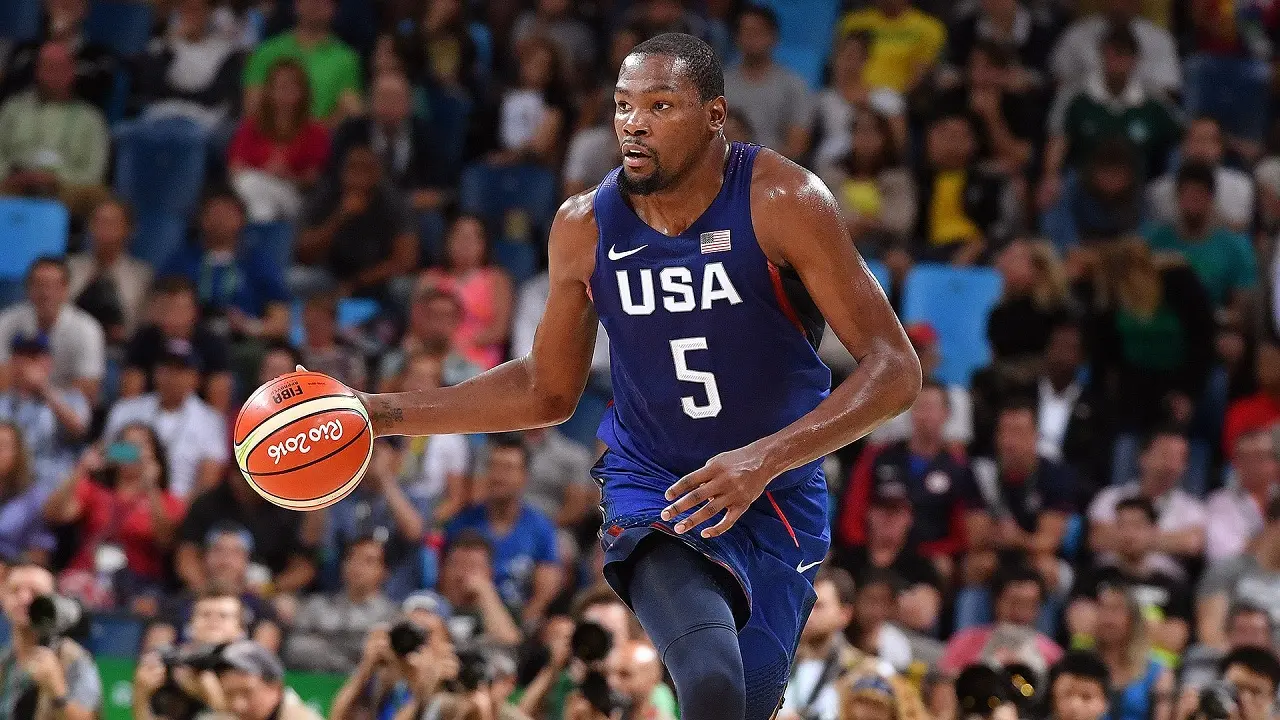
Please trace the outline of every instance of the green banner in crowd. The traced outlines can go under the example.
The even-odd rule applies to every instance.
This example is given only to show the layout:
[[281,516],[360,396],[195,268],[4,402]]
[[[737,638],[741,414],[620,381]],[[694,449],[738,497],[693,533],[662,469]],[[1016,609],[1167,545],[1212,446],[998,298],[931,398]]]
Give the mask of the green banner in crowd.
[[[105,706],[103,716],[104,720],[132,720],[132,683],[136,662],[131,659],[97,657],[96,661],[103,684]],[[296,691],[303,701],[326,717],[333,699],[345,681],[345,677],[341,675],[297,672],[286,674],[285,684]]]

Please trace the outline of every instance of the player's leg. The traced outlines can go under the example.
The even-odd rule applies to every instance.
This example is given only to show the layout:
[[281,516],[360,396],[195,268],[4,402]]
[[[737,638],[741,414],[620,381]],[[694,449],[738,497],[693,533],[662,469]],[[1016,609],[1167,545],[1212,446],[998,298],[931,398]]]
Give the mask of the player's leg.
[[680,541],[659,533],[653,533],[632,559],[629,587],[632,607],[675,682],[682,720],[740,720],[746,716],[747,699],[742,660],[732,608],[733,593],[740,593],[712,562]]

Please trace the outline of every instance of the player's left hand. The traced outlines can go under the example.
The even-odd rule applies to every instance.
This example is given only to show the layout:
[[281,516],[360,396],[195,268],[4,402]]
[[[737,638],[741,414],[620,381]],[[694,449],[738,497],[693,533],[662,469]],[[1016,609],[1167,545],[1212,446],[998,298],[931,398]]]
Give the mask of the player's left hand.
[[716,524],[701,531],[702,538],[713,538],[729,530],[763,492],[776,473],[765,467],[765,459],[762,454],[748,446],[737,450],[722,453],[712,458],[700,469],[682,478],[666,491],[665,498],[673,503],[663,510],[661,518],[668,521],[700,505],[698,510],[675,525],[675,533],[682,534],[709,520],[723,511],[725,516]]

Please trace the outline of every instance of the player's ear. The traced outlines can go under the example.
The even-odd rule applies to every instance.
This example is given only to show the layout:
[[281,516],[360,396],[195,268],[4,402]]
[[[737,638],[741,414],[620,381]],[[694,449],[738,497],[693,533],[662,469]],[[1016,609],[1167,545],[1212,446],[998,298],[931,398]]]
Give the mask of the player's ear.
[[706,103],[707,118],[710,128],[713,133],[718,133],[723,130],[727,118],[728,112],[727,102],[724,96],[720,96]]

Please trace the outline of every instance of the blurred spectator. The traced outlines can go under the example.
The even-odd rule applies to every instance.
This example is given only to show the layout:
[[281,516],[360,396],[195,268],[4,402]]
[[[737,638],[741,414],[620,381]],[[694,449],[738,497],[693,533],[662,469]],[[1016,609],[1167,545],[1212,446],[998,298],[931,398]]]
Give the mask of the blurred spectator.
[[690,34],[705,40],[711,35],[708,22],[695,11],[686,8],[681,0],[637,0],[628,10],[625,20],[627,26],[637,28],[641,41],[657,35],[670,32]]
[[1273,650],[1265,648],[1247,647],[1233,650],[1223,659],[1219,666],[1224,683],[1233,689],[1238,699],[1238,713],[1241,720],[1267,720],[1275,716],[1276,696],[1277,690],[1280,686],[1280,661]]
[[[1039,206],[1042,210],[1054,204],[1061,194],[1063,173],[1067,168],[1081,168],[1104,140],[1123,135],[1132,144],[1138,154],[1137,176],[1144,182],[1161,170],[1166,156],[1177,141],[1180,131],[1172,114],[1159,96],[1144,88],[1142,82],[1138,38],[1124,25],[1098,25],[1097,46],[1101,61],[1089,70],[1071,74],[1078,82],[1061,93],[1051,114],[1048,143],[1044,151],[1043,174],[1037,194]],[[1134,0],[1108,0],[1117,4],[1130,3]],[[1063,43],[1073,38],[1070,29]],[[1109,27],[1104,36],[1102,27]]]
[[[303,196],[319,179],[328,157],[330,140],[328,130],[307,115],[312,93],[306,70],[294,59],[282,59],[270,67],[266,74],[259,104],[254,114],[246,116],[235,132],[228,153],[229,178],[246,207],[250,222],[262,223],[280,220],[296,220],[303,211]],[[304,3],[331,3],[333,0],[303,0]]]
[[1121,501],[1116,510],[1115,534],[1119,539],[1117,552],[1109,559],[1080,574],[1072,591],[1072,601],[1066,612],[1067,631],[1075,644],[1086,645],[1097,635],[1100,612],[1101,593],[1108,588],[1119,588],[1129,593],[1140,608],[1151,636],[1151,644],[1168,658],[1173,657],[1184,649],[1191,635],[1192,621],[1191,589],[1183,569],[1154,549],[1159,532],[1155,506],[1148,498],[1132,497]]
[[[1254,218],[1254,180],[1249,174],[1224,165],[1224,144],[1221,127],[1215,119],[1208,117],[1199,117],[1188,123],[1180,150],[1181,162],[1205,164],[1213,170],[1214,184],[1213,217],[1233,231],[1246,231]],[[1176,189],[1176,173],[1169,172],[1153,181],[1147,189],[1147,210],[1154,222],[1172,225],[1178,220],[1178,201]]]
[[1175,713],[1185,715],[1184,708],[1197,706],[1199,691],[1219,679],[1219,664],[1228,652],[1245,647],[1263,648],[1274,651],[1272,620],[1268,610],[1244,603],[1232,606],[1226,624],[1226,646],[1224,650],[1197,644],[1189,648],[1180,659],[1179,696]]
[[[169,596],[159,610],[159,624],[167,625],[177,640],[184,642],[225,642],[243,637],[253,630],[256,639],[278,632],[274,609],[268,600],[255,593],[262,589],[251,585],[251,558],[254,553],[254,540],[248,529],[229,521],[213,526],[201,540],[200,561],[205,582],[202,590],[190,588]],[[202,629],[203,625],[214,622],[225,628],[233,620],[236,632]]]
[[735,42],[740,55],[739,63],[724,73],[726,99],[745,116],[753,130],[755,141],[793,159],[799,159],[808,152],[814,118],[814,99],[805,81],[790,70],[776,63],[772,57],[779,35],[778,19],[773,10],[763,6],[748,6],[738,15]]
[[1023,362],[1044,355],[1054,328],[1069,315],[1070,297],[1064,270],[1052,247],[1040,239],[1016,239],[995,257],[994,266],[1001,276],[1003,297],[987,317],[987,334],[996,362]]
[[166,574],[166,559],[176,540],[176,529],[185,512],[181,500],[170,491],[165,449],[159,445],[153,431],[145,425],[131,424],[123,427],[104,451],[92,446],[44,505],[44,519],[52,526],[77,525],[79,542],[70,562],[58,581],[63,592],[77,595],[93,608],[111,609],[117,605],[136,611],[155,612]]
[[490,154],[489,161],[500,164],[531,162],[557,168],[562,148],[572,126],[572,108],[562,60],[554,43],[545,37],[535,36],[521,43],[516,55],[518,63],[517,80],[501,95],[497,142],[500,149]]
[[[406,438],[397,479],[407,495],[412,498],[416,506],[424,509],[424,519],[433,524],[446,522],[468,504],[469,482],[467,475],[470,465],[471,445],[465,435],[439,434],[430,436]],[[406,366],[393,384],[396,392],[432,390],[441,387],[441,363],[437,357],[420,353],[409,357]]]
[[965,114],[952,114],[938,117],[931,122],[927,132],[926,157],[915,183],[919,189],[913,258],[918,261],[948,261],[960,265],[974,264],[987,252],[999,247],[1017,232],[1021,210],[1012,186],[1002,174],[994,172],[978,161],[973,126]]
[[220,30],[215,21],[213,0],[182,0],[175,4],[165,35],[153,38],[147,49],[145,61],[137,63],[135,95],[142,106],[144,118],[181,117],[197,122],[207,129],[221,129],[235,118],[240,104],[240,84],[244,61],[239,41]]
[[472,215],[461,215],[452,223],[446,237],[446,258],[443,267],[427,269],[420,281],[420,288],[429,288],[452,293],[459,299],[463,310],[461,323],[454,334],[454,345],[463,356],[483,369],[493,368],[503,360],[511,325],[513,294],[511,279],[505,270],[491,261],[490,254],[491,248],[482,219]]
[[1271,614],[1272,645],[1280,639],[1277,621],[1280,617],[1280,554],[1280,502],[1272,501],[1268,506],[1265,526],[1245,554],[1210,564],[1196,589],[1196,635],[1202,645],[1223,650],[1227,647],[1227,621],[1231,607],[1242,604],[1265,609]]
[[1114,471],[1121,482],[1132,466],[1134,435],[1144,433],[1169,420],[1185,424],[1193,418],[1197,399],[1201,398],[1214,353],[1212,307],[1193,271],[1182,263],[1155,257],[1140,238],[1124,238],[1101,248],[1097,277],[1083,295],[1092,297],[1086,344],[1092,353],[1092,381],[1098,384],[1101,393],[1112,401],[1110,409],[1118,430],[1129,435],[1126,447],[1118,448]]
[[517,18],[511,31],[513,56],[518,56],[520,45],[535,36],[544,36],[555,44],[557,51],[566,64],[571,77],[583,77],[596,59],[595,35],[586,23],[574,16],[574,8],[568,0],[538,0],[531,9],[524,12]]
[[869,50],[870,36],[865,33],[856,33],[843,36],[837,40],[831,56],[831,77],[829,83],[816,99],[817,139],[812,165],[821,168],[854,151],[855,125],[869,113],[875,113],[884,122],[873,124],[884,129],[880,147],[873,151],[873,157],[883,153],[895,158],[904,145],[907,133],[905,100],[899,93],[885,88],[869,88],[864,81],[864,70]]
[[1143,197],[1141,179],[1138,175],[1139,161],[1134,149],[1127,139],[1116,136],[1101,141],[1081,169],[1080,179],[1066,195],[1065,200],[1075,224],[1079,240],[1086,244],[1110,241],[1138,232],[1143,218]]
[[84,218],[109,192],[104,186],[110,149],[110,138],[104,117],[98,109],[74,95],[75,71],[74,51],[67,43],[51,42],[41,47],[37,61],[34,87],[11,97],[0,106],[0,194],[60,198],[75,217]]
[[1257,346],[1254,363],[1257,391],[1251,395],[1236,399],[1227,408],[1223,429],[1222,450],[1228,459],[1232,456],[1241,435],[1252,431],[1270,429],[1280,420],[1280,347],[1273,340],[1262,338]]
[[337,311],[339,296],[334,293],[324,293],[311,296],[305,300],[302,310],[303,341],[298,350],[304,366],[315,372],[320,372],[335,378],[356,389],[365,389],[367,380],[364,358],[339,333]]
[[[830,163],[819,167],[819,173],[837,198],[852,236],[857,239],[860,251],[869,256],[880,256],[889,262],[895,250],[899,255],[904,252],[916,219],[916,189],[910,172],[902,165],[900,155],[897,151],[891,121],[873,109],[859,109],[845,132],[849,135],[847,151],[831,159]],[[901,260],[890,265],[897,275],[904,274],[906,262]]]
[[650,703],[651,694],[663,680],[664,672],[658,652],[647,639],[637,639],[615,646],[606,661],[606,668],[609,687],[620,697],[637,717],[649,720],[674,720],[673,716]]
[[493,546],[475,530],[464,530],[450,540],[440,567],[440,593],[452,608],[449,630],[458,642],[469,644],[515,645],[520,642],[520,630],[506,607],[494,581]]
[[63,258],[43,257],[36,260],[28,270],[25,284],[27,300],[0,312],[0,376],[11,376],[9,353],[14,340],[19,337],[47,336],[53,360],[50,382],[59,387],[75,386],[92,404],[99,402],[99,385],[105,373],[105,347],[102,327],[93,317],[68,302],[68,268]]
[[[1191,50],[1181,69],[1185,77],[1184,105],[1189,114],[1215,116],[1242,156],[1251,162],[1256,160],[1267,132],[1268,112],[1274,45],[1280,25],[1280,17],[1271,5],[1226,3],[1221,1],[1203,0],[1190,4],[1186,26],[1182,26],[1184,50]],[[1184,43],[1189,34],[1193,39],[1188,49]]]
[[142,321],[153,275],[152,267],[128,255],[129,245],[136,228],[131,208],[118,198],[110,198],[99,203],[94,209],[87,226],[88,251],[70,255],[67,259],[69,278],[69,293],[76,305],[87,312],[103,326],[109,345],[122,346]]
[[992,592],[994,599],[994,624],[964,628],[952,635],[938,664],[942,671],[953,676],[963,668],[975,663],[994,662],[1003,666],[1017,661],[1041,673],[1062,656],[1063,650],[1052,640],[1034,629],[1045,595],[1043,582],[1039,574],[1031,569],[1015,565],[1004,568],[994,577]]
[[625,26],[614,31],[608,49],[608,61],[594,78],[586,78],[591,83],[582,93],[576,129],[569,141],[562,172],[563,193],[567,198],[596,185],[614,168],[621,164],[621,150],[613,123],[615,112],[614,90],[621,65],[630,52],[642,38],[635,27]]
[[296,256],[302,267],[295,267],[290,281],[295,295],[307,295],[336,284],[339,294],[377,297],[387,294],[387,282],[413,271],[418,259],[417,227],[406,196],[385,180],[379,158],[371,147],[363,145],[349,148],[343,163],[340,182],[332,185],[322,184],[309,197],[302,213],[302,225],[296,247]]
[[558,429],[547,427],[528,430],[523,433],[524,444],[529,456],[528,486],[524,495],[526,501],[561,527],[569,527],[585,521],[599,501],[599,487],[590,473],[594,460],[584,447],[568,439]]
[[895,557],[902,549],[912,555],[918,552],[941,564],[948,575],[950,556],[965,549],[964,520],[966,489],[972,482],[967,459],[948,445],[945,428],[951,404],[944,388],[926,379],[909,416],[909,437],[864,449],[851,475],[838,527],[838,537],[845,545],[862,546],[870,543],[870,523],[876,510],[892,511],[905,522],[902,532],[910,534],[897,539],[892,531],[866,552],[884,553],[893,546]]
[[864,72],[864,81],[870,89],[886,88],[905,94],[915,89],[929,74],[938,60],[946,40],[946,28],[939,20],[911,6],[910,0],[876,0],[874,6],[849,13],[840,20],[837,31],[842,36],[857,32],[867,32],[871,35],[870,53]]
[[348,544],[342,562],[342,589],[334,593],[309,595],[302,601],[291,621],[291,630],[286,646],[285,658],[290,667],[312,671],[345,673],[359,662],[365,635],[376,627],[392,622],[398,610],[382,592],[381,587],[386,575],[382,543],[371,537]]
[[477,503],[457,515],[446,527],[447,541],[451,541],[466,529],[478,530],[492,544],[495,581],[505,604],[520,611],[524,621],[541,619],[559,587],[558,548],[554,526],[551,520],[523,500],[529,469],[529,455],[517,437],[495,436],[490,444],[486,467],[478,480]]
[[973,50],[984,43],[1006,47],[1013,53],[1015,61],[1010,86],[1018,88],[1045,84],[1048,58],[1054,29],[1045,22],[1045,13],[1030,9],[1017,0],[982,0],[968,3],[966,8],[961,10],[948,28],[947,47],[951,62],[958,66],[967,66],[971,60]]
[[153,289],[153,322],[138,329],[125,349],[124,370],[121,376],[120,398],[134,398],[145,392],[159,390],[161,364],[164,356],[181,355],[190,361],[189,366],[197,371],[194,389],[203,392],[210,405],[223,411],[229,407],[232,390],[232,379],[229,369],[228,348],[226,342],[200,323],[201,310],[195,281],[183,276],[168,276],[159,279]]
[[390,646],[388,629],[378,628],[365,635],[359,662],[351,670],[346,681],[335,696],[329,716],[330,720],[349,720],[392,717],[411,701],[406,677],[410,671],[405,658],[397,655]]
[[1106,56],[1108,49],[1102,45],[1104,37],[1120,28],[1132,39],[1137,88],[1150,94],[1175,96],[1182,87],[1181,65],[1174,36],[1168,30],[1139,15],[1141,0],[1103,0],[1104,11],[1081,17],[1068,26],[1058,39],[1049,59],[1052,72],[1056,80],[1068,88],[1078,88],[1089,83],[1108,62]]
[[248,61],[244,78],[244,107],[247,116],[258,116],[262,107],[272,69],[286,59],[300,63],[309,79],[310,91],[308,97],[311,117],[331,127],[335,126],[345,118],[360,112],[362,75],[359,58],[353,50],[332,34],[331,28],[337,7],[336,0],[298,0],[294,3],[297,25],[293,30],[276,36],[258,46]]
[[55,539],[43,522],[42,505],[48,493],[47,489],[36,484],[29,454],[25,448],[22,430],[12,421],[0,421],[0,564],[9,565],[25,560],[35,562],[47,561],[55,548]]
[[458,297],[452,293],[441,290],[424,288],[417,291],[409,306],[407,326],[398,346],[387,350],[379,361],[378,376],[382,385],[388,389],[394,379],[404,371],[409,360],[419,354],[426,354],[438,360],[442,364],[441,384],[446,386],[458,384],[482,372],[482,368],[468,360],[452,344],[462,320],[464,310]]
[[904,672],[912,662],[912,651],[908,636],[895,624],[902,590],[902,580],[892,571],[874,567],[868,569],[858,578],[854,604],[853,619],[847,631],[855,648],[878,658],[892,667],[895,672]]
[[293,593],[310,586],[316,575],[314,552],[319,533],[314,524],[323,520],[322,515],[300,517],[300,514],[268,503],[245,482],[230,476],[194,498],[178,531],[179,543],[175,560],[175,570],[178,577],[189,589],[199,591],[207,587],[210,581],[201,552],[212,529],[228,524],[235,524],[247,529],[252,539],[250,587],[257,592]]
[[1243,554],[1264,526],[1265,509],[1280,491],[1280,466],[1272,433],[1265,430],[1255,430],[1242,433],[1237,438],[1231,454],[1235,481],[1209,495],[1206,504],[1205,526],[1206,530],[1205,555],[1208,562],[1217,562]]
[[[918,540],[919,536],[937,534],[926,521],[917,522],[913,515],[910,492],[904,484],[897,482],[879,482],[872,493],[866,513],[865,543],[851,548],[838,548],[831,559],[836,567],[845,569],[863,586],[867,578],[879,571],[891,571],[901,587],[893,614],[907,629],[927,634],[934,633],[942,605],[944,582],[950,580],[951,557],[939,550],[927,560],[917,549],[926,545]],[[962,518],[962,511],[957,508],[951,514]],[[935,565],[948,572],[946,579]],[[931,479],[938,480],[938,475],[930,475]]]
[[1205,508],[1202,501],[1178,485],[1188,467],[1189,445],[1186,437],[1174,428],[1162,427],[1152,432],[1146,440],[1140,456],[1138,477],[1123,484],[1107,487],[1096,496],[1088,509],[1090,547],[1105,562],[1111,562],[1127,537],[1116,532],[1117,510],[1120,502],[1127,498],[1143,498],[1156,507],[1158,532],[1152,540],[1150,549],[1161,554],[1166,567],[1182,567],[1170,561],[1185,562],[1199,557],[1205,549]]
[[[927,322],[915,322],[906,327],[907,336],[920,359],[923,376],[929,384],[936,384],[943,397],[946,407],[945,416],[935,420],[941,422],[942,441],[952,450],[961,451],[973,438],[971,403],[967,388],[960,384],[941,385],[934,379],[942,360],[939,348],[940,340],[936,329]],[[909,438],[914,431],[913,411],[910,409],[881,425],[868,436],[869,441],[879,444],[886,444]]]
[[982,40],[972,48],[958,85],[941,93],[933,101],[942,112],[967,115],[976,136],[978,157],[993,164],[1012,177],[1020,177],[1033,159],[1034,144],[1041,140],[1044,117],[1044,103],[1038,90],[1020,82],[1021,77],[1011,50],[1005,46]]
[[101,716],[103,697],[102,683],[92,657],[86,649],[67,637],[43,638],[30,621],[30,606],[34,598],[54,593],[54,578],[48,570],[35,564],[25,563],[8,568],[0,601],[11,633],[0,660],[0,670],[7,679],[0,691],[0,706],[8,717],[63,717],[69,720],[86,720]]
[[49,43],[64,43],[73,55],[76,95],[104,111],[109,107],[118,61],[110,49],[89,40],[85,31],[85,22],[89,14],[90,0],[43,0],[43,24],[38,39],[16,45],[10,57],[6,72],[0,74],[0,99],[7,98],[31,84],[38,73],[39,57],[42,47]]
[[371,84],[369,113],[346,121],[335,130],[327,173],[328,182],[338,182],[349,149],[356,147],[371,147],[381,162],[385,178],[406,195],[413,210],[420,212],[440,209],[451,196],[451,168],[445,167],[436,147],[440,141],[424,120],[412,115],[411,88],[406,77],[398,73],[387,72],[376,76]]
[[1096,654],[1090,651],[1077,650],[1068,653],[1053,667],[1048,682],[1046,702],[1050,720],[1101,720],[1108,715],[1112,696],[1109,668]]
[[1178,169],[1176,184],[1177,212],[1175,222],[1158,227],[1148,234],[1147,241],[1155,251],[1167,251],[1181,255],[1195,272],[1215,308],[1230,308],[1238,316],[1242,313],[1249,293],[1256,289],[1258,283],[1256,261],[1250,240],[1244,235],[1227,229],[1216,218],[1214,203],[1216,183],[1214,169],[1206,165],[1187,162]]
[[287,336],[290,319],[289,298],[284,283],[283,270],[244,246],[242,239],[246,218],[244,205],[234,193],[226,189],[214,189],[206,194],[199,218],[199,245],[186,244],[170,259],[166,274],[185,277],[195,289],[202,324],[193,333],[203,344],[217,338],[220,345],[235,340],[279,341]]
[[8,391],[0,392],[0,420],[11,422],[22,429],[26,449],[32,460],[32,470],[39,484],[47,489],[60,480],[73,465],[80,442],[86,438],[91,420],[91,407],[88,401],[75,387],[58,387],[51,381],[52,361],[48,340],[44,335],[16,338],[11,346],[12,382]]
[[[305,704],[293,689],[284,685],[284,669],[275,655],[257,643],[245,640],[234,643],[222,650],[218,680],[226,700],[227,711],[237,720],[321,720],[322,716]],[[300,5],[316,0],[300,0]]]
[[388,576],[380,584],[392,601],[400,601],[431,579],[422,577],[422,553],[427,529],[426,520],[431,517],[431,508],[421,496],[411,493],[399,483],[399,471],[403,464],[403,450],[391,439],[382,439],[375,443],[374,451],[365,480],[348,496],[328,510],[323,549],[324,555],[337,563],[347,556],[352,546],[370,538],[382,544],[382,560]]
[[468,31],[467,20],[461,0],[426,0],[420,23],[415,22],[414,32],[406,39],[408,61],[407,74],[417,82],[424,82],[454,91],[460,91],[476,100],[484,80],[479,63],[479,54],[474,41]]

